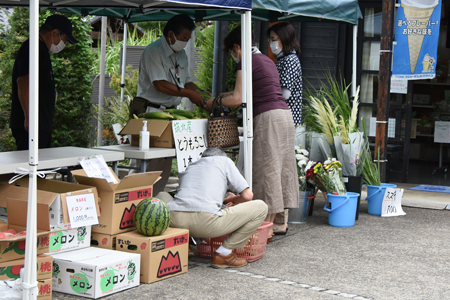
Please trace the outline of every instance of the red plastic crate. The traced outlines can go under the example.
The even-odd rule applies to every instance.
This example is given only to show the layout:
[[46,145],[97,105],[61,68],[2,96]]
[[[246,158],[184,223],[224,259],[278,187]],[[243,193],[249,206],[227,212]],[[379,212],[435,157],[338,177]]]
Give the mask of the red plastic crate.
[[[243,249],[237,249],[233,250],[239,258],[246,258],[248,262],[252,262],[258,260],[264,255],[268,236],[270,229],[274,224],[270,222],[263,222],[262,224],[254,233],[249,239]],[[212,238],[205,238],[203,242],[197,245],[197,251],[200,257],[207,258],[211,258],[213,254],[222,244],[225,239],[229,234],[220,237]]]

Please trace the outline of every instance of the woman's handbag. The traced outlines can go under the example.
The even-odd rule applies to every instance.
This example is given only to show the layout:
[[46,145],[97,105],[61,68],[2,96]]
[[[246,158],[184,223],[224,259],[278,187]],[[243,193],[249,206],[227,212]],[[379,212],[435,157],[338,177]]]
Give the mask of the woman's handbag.
[[222,98],[216,97],[213,102],[208,121],[208,128],[207,133],[208,143],[208,147],[219,147],[226,148],[239,145],[239,135],[236,115],[228,114],[224,113],[224,108],[222,104]]

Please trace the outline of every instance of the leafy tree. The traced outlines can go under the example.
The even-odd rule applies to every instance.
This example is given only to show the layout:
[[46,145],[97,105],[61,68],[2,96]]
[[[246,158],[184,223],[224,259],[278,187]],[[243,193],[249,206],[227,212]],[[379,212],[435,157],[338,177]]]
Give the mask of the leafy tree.
[[[92,29],[84,17],[73,14],[66,14],[73,24],[73,34],[79,42],[77,45],[68,44],[60,54],[51,54],[53,71],[57,93],[52,139],[52,146],[56,147],[65,146],[72,146],[85,147],[89,145],[89,118],[91,114],[91,101],[92,85],[89,70],[93,62],[93,57],[90,48],[92,41],[88,34]],[[0,70],[3,70],[0,74],[0,106],[1,110],[0,119],[0,126],[1,151],[15,150],[15,144],[8,127],[11,98],[11,75],[16,54],[21,45],[29,36],[28,26],[29,20],[29,11],[24,8],[15,8],[9,20],[10,28],[6,33],[6,38],[0,41]],[[39,24],[43,24],[48,16],[54,13],[47,11],[40,11]]]

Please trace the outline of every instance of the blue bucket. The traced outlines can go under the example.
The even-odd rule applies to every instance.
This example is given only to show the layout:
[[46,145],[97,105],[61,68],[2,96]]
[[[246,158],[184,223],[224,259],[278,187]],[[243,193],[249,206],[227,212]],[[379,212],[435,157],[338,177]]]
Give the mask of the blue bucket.
[[372,215],[374,215],[381,216],[382,206],[383,199],[385,194],[386,188],[395,188],[398,186],[394,184],[382,183],[381,186],[375,186],[367,185],[367,195],[366,199],[368,202],[368,213]]
[[347,191],[347,195],[337,195],[327,194],[328,203],[325,205],[324,210],[329,211],[328,215],[329,225],[336,227],[351,227],[355,225],[356,210],[358,198],[361,194]]

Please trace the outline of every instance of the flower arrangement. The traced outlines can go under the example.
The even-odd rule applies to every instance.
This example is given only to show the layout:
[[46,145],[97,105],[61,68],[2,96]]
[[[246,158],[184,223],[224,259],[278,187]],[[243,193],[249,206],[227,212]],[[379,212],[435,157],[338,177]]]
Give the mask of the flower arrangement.
[[307,168],[306,168],[309,161],[309,152],[305,149],[301,149],[301,146],[295,146],[297,165],[298,174],[299,178],[299,190],[301,191],[305,191],[307,187],[306,172]]
[[339,195],[346,195],[347,193],[343,180],[342,175],[342,165],[339,161],[334,158],[326,160],[324,163],[310,161],[307,166],[306,176],[306,180],[315,185],[323,192],[328,193],[333,193]]

